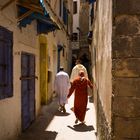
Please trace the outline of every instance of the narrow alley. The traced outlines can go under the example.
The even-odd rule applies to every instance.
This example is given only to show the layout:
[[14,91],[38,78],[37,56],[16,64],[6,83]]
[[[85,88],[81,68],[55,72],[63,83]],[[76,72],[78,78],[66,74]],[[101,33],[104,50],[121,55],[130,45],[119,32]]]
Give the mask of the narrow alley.
[[[35,121],[30,127],[28,130],[22,133],[18,140],[76,140],[74,139],[84,140],[88,139],[89,140],[96,140],[96,133],[95,114],[94,105],[91,99],[89,97],[89,101],[88,103],[86,117],[85,119],[86,123],[84,124],[79,124],[81,123],[76,124],[74,123],[75,119],[75,117],[72,111],[73,101],[74,96],[71,96],[66,107],[67,112],[65,114],[57,110],[58,108],[56,100],[56,96],[53,100],[53,102],[48,105],[42,107],[41,114],[39,114],[39,115]],[[95,117],[90,117],[93,116]]]
[[[90,140],[140,140],[140,0],[0,0],[0,140]],[[66,108],[66,113],[62,113],[58,111],[58,107],[54,93],[60,93],[59,88],[56,88],[56,82],[61,85],[60,89],[65,88],[62,94],[69,93],[63,100],[69,98]],[[90,80],[93,85],[93,89],[91,93],[94,97],[92,102],[90,97],[87,105],[88,86],[92,87]],[[75,91],[76,95],[74,109],[77,119],[77,121],[73,112],[73,95],[69,96]],[[66,83],[63,84],[63,78],[56,80],[57,75],[65,75]],[[66,102],[60,103],[61,109],[65,112],[64,106]],[[86,124],[74,124],[79,120],[84,123],[85,118]],[[83,76],[80,76],[80,70],[84,71]],[[80,112],[81,115],[76,115]]]

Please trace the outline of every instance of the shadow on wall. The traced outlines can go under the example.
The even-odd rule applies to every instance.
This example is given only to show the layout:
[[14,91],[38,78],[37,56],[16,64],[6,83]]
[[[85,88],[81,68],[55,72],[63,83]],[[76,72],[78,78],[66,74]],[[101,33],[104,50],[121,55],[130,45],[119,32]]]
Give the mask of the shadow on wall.
[[58,133],[59,132],[51,131],[47,131],[46,129],[51,122],[55,115],[57,110],[58,104],[57,106],[56,102],[52,102],[49,106],[42,106],[41,112],[40,113],[35,122],[27,129],[20,135],[19,136],[16,140],[55,140]]

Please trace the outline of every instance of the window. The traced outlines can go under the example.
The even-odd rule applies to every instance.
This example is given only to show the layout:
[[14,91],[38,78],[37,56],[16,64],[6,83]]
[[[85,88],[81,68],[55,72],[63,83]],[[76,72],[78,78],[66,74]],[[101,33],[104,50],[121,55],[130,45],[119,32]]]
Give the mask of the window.
[[73,6],[73,14],[76,14],[77,12],[77,1],[74,1]]
[[73,33],[72,36],[72,41],[77,41],[78,39],[78,33]]
[[89,31],[88,36],[88,42],[90,45],[92,41],[93,31]]
[[10,31],[0,26],[0,99],[9,98],[7,97],[12,97],[13,95],[13,71],[12,73],[13,69],[13,61],[12,57],[13,49],[13,33]]

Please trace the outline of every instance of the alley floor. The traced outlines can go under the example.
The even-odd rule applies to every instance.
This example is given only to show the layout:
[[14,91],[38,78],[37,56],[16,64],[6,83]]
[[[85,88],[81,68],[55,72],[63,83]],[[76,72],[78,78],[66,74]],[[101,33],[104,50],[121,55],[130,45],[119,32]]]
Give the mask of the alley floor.
[[96,122],[94,106],[93,102],[89,100],[87,108],[86,117],[85,119],[86,123],[84,124],[79,124],[81,123],[75,124],[74,121],[75,123],[75,118],[74,114],[72,110],[73,104],[73,97],[72,95],[68,101],[68,105],[67,103],[66,108],[67,112],[65,114],[58,111],[58,107],[56,102],[56,98],[54,98],[52,103],[48,105],[42,107],[41,113],[40,114],[32,125],[24,132],[19,136],[18,140],[76,140],[74,139],[83,140],[96,140],[96,126],[95,122]]

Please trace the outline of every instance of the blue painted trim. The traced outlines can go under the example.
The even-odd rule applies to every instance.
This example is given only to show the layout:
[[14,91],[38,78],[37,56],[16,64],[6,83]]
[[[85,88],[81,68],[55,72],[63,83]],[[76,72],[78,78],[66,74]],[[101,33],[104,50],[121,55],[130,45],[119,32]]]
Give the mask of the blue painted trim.
[[[47,33],[53,31],[57,29],[58,29],[60,28],[56,25],[57,24],[53,22],[50,17],[49,14],[45,9],[45,8],[41,2],[41,7],[42,7],[44,11],[44,15],[43,15],[39,13],[35,12],[23,19],[19,22],[19,27],[26,27],[29,23],[30,25],[33,20],[37,20],[37,32],[38,34],[43,33]],[[19,14],[20,16],[27,12],[29,10],[23,7],[19,6]]]

